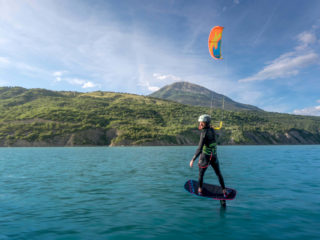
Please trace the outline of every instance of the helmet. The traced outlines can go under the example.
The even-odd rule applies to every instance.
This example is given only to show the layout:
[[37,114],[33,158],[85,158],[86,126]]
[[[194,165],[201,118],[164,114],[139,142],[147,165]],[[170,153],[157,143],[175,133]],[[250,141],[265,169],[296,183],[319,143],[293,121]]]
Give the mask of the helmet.
[[201,115],[198,120],[198,122],[203,122],[210,123],[211,119],[211,117],[209,115],[205,114],[203,115]]

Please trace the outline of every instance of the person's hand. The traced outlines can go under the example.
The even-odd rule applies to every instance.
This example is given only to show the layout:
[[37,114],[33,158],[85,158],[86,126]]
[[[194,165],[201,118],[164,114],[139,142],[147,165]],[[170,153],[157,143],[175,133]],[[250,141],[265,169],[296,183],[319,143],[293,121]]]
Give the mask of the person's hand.
[[194,160],[193,159],[191,160],[189,166],[190,164],[190,168],[194,167],[193,166]]

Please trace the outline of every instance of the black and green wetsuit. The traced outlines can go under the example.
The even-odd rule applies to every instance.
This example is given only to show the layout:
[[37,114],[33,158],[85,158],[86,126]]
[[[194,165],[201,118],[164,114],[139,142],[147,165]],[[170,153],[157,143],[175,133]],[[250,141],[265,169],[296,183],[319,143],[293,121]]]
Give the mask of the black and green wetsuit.
[[217,149],[216,136],[215,132],[213,128],[204,128],[203,130],[202,128],[199,144],[193,159],[194,160],[200,155],[199,161],[198,166],[199,164],[199,183],[200,187],[202,187],[204,174],[208,166],[211,165],[219,179],[220,184],[223,189],[225,188],[224,181],[223,177],[220,170],[219,163],[217,156]]

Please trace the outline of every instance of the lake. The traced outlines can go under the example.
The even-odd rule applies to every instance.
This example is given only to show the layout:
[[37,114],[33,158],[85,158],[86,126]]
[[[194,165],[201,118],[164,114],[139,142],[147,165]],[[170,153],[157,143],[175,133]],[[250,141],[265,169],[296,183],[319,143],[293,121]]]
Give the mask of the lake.
[[[320,145],[307,146],[218,146],[220,166],[227,187],[235,188],[238,192],[235,199],[227,202],[227,209],[221,208],[219,201],[192,195],[184,190],[183,185],[189,179],[198,179],[197,163],[191,170],[189,163],[197,147],[85,147],[63,148],[0,148],[0,239],[147,239],[294,239],[320,239]],[[208,169],[204,179],[206,183],[219,184],[213,169]]]

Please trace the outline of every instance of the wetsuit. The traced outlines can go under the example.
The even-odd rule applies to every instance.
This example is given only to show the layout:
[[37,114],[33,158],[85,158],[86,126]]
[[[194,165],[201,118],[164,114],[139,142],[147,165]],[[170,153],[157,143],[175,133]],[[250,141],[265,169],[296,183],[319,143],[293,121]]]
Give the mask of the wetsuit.
[[199,144],[195,154],[193,158],[193,161],[200,155],[198,166],[199,164],[199,185],[202,189],[204,173],[210,164],[213,168],[215,172],[218,177],[220,184],[223,189],[225,188],[223,177],[220,170],[219,163],[217,156],[217,148],[215,132],[213,128],[204,128],[203,130],[202,128]]

